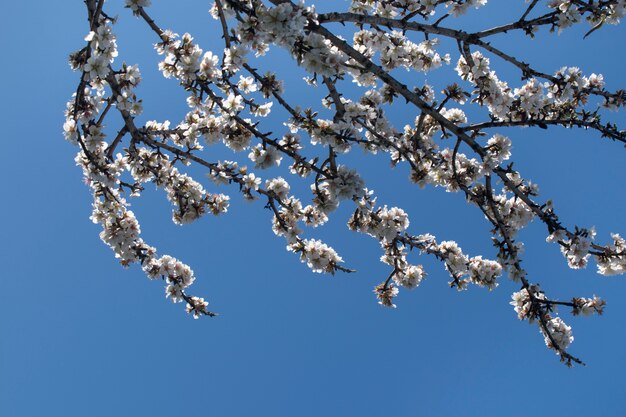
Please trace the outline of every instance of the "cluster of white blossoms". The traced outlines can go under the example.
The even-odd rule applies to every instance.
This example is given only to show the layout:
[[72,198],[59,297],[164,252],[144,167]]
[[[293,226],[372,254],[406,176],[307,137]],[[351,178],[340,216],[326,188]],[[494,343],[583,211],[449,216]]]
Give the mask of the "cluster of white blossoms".
[[327,180],[320,184],[320,189],[323,189],[328,196],[328,198],[340,200],[348,199],[359,198],[365,194],[365,183],[355,169],[350,169],[340,164],[337,168],[334,178]]
[[468,267],[471,281],[477,285],[486,287],[491,290],[495,288],[498,285],[496,279],[501,275],[502,267],[498,262],[489,260],[483,260],[481,255],[470,259]]
[[407,214],[403,209],[396,207],[388,208],[386,206],[376,211],[375,216],[371,214],[371,220],[368,225],[367,233],[372,235],[383,241],[391,241],[396,236],[408,228],[410,222]]
[[[574,269],[585,268],[592,253],[593,245],[593,240],[596,234],[595,229],[579,229],[573,234],[568,234],[565,230],[560,229],[549,235],[545,241],[560,244],[561,251],[566,258],[569,266]],[[597,264],[599,274],[604,275],[616,275],[626,273],[626,241],[618,234],[612,234],[613,243],[607,246],[601,251],[596,250],[593,254]]]
[[258,145],[253,148],[248,156],[252,162],[254,162],[256,168],[260,169],[264,169],[279,165],[282,159],[282,155],[276,148],[272,147],[265,147],[264,149],[262,145]]
[[93,211],[90,218],[95,223],[101,225],[103,230],[100,234],[101,240],[113,249],[117,258],[119,258],[121,263],[125,265],[137,261],[139,257],[143,255],[141,251],[146,250],[140,237],[140,226],[132,211],[126,209],[118,202],[104,199],[106,200],[95,200],[93,204]]
[[408,265],[408,266],[394,275],[393,278],[394,282],[399,286],[409,289],[416,288],[422,281],[425,278],[426,274],[423,269],[422,265]]
[[[451,286],[455,286],[460,290],[465,290],[470,282],[482,287],[492,289],[497,286],[496,279],[501,275],[502,267],[498,262],[485,259],[480,256],[469,258],[454,241],[444,241],[438,244],[434,236],[428,234],[424,235],[412,236],[406,233],[410,223],[407,213],[399,208],[377,207],[373,192],[369,191],[358,200],[358,207],[348,222],[348,227],[352,230],[367,234],[379,240],[380,244],[384,251],[381,261],[393,267],[393,271],[390,277],[397,286],[409,289],[417,288],[427,274],[421,265],[413,265],[407,259],[407,248],[415,248],[422,252],[434,255],[441,260],[452,277]],[[390,307],[395,307],[391,300],[398,295],[399,290],[387,281],[385,284],[377,287],[375,291],[381,304]]]
[[606,303],[605,301],[596,296],[592,298],[573,298],[573,309],[572,314],[576,315],[581,314],[587,316],[594,314],[602,314]]
[[[142,241],[139,224],[125,197],[139,197],[147,183],[155,184],[173,206],[172,221],[181,226],[210,213],[217,215],[228,212],[230,195],[210,192],[210,186],[233,186],[246,201],[262,200],[272,214],[271,229],[315,273],[351,272],[336,251],[321,240],[304,236],[306,230],[324,225],[343,203],[355,207],[347,228],[376,238],[382,250],[381,262],[391,268],[388,278],[374,289],[379,304],[391,308],[401,289],[416,289],[428,274],[410,258],[416,252],[437,257],[453,279],[447,283],[461,291],[473,284],[493,291],[504,271],[521,286],[511,302],[520,319],[538,324],[548,346],[568,363],[581,362],[566,351],[573,340],[570,327],[552,313],[559,306],[570,307],[573,314],[601,314],[606,303],[598,297],[554,301],[528,280],[521,258],[523,243],[514,239],[534,219],[545,223],[550,233],[548,240],[559,244],[570,268],[584,268],[593,255],[601,275],[626,274],[626,241],[614,233],[611,245],[597,245],[593,228],[568,230],[556,215],[551,202],[537,203],[538,187],[513,169],[512,140],[500,131],[509,126],[547,127],[553,125],[593,129],[614,140],[626,143],[624,132],[600,119],[602,107],[617,110],[625,105],[626,93],[606,91],[602,74],[584,75],[578,67],[564,67],[549,75],[536,70],[488,41],[493,34],[519,30],[532,36],[542,25],[562,29],[586,18],[597,29],[604,23],[617,23],[624,13],[624,0],[588,3],[567,1],[530,2],[519,21],[473,34],[443,26],[446,16],[458,16],[485,5],[487,0],[353,0],[347,12],[317,14],[316,7],[284,0],[214,0],[210,12],[220,25],[223,46],[205,52],[190,34],[161,29],[145,10],[151,0],[125,0],[125,5],[157,36],[156,52],[163,57],[158,67],[164,77],[177,81],[186,92],[186,112],[179,123],[155,121],[137,124],[144,105],[134,92],[143,78],[137,65],[112,66],[118,53],[110,15],[88,2],[90,25],[85,47],[70,56],[70,67],[82,73],[79,87],[68,103],[63,131],[67,141],[80,148],[76,160],[94,197],[92,220],[102,227],[101,237],[125,266],[138,262],[150,279],[163,279],[169,300],[186,303],[186,311],[195,318],[214,315],[203,298],[186,294],[195,277],[191,267],[168,255],[158,256],[156,249]],[[497,253],[494,260],[465,254],[454,240],[437,241],[431,234],[411,235],[409,215],[402,207],[380,205],[361,174],[340,159],[356,146],[368,154],[387,154],[392,165],[409,168],[409,180],[420,187],[432,186],[463,195],[488,221]],[[260,73],[251,60],[267,53],[272,44],[285,50],[309,75],[304,79],[311,87],[328,90],[319,110],[290,104],[277,73]],[[418,77],[396,78],[397,68],[428,73],[444,66],[458,53],[456,73],[473,91],[453,82],[440,89]],[[497,76],[490,59],[501,59],[521,70],[523,83],[515,88]],[[280,169],[309,182],[310,196],[299,199],[286,178],[274,173]],[[240,159],[212,162],[205,157],[218,142],[230,149]],[[104,122],[112,107],[122,116],[123,126],[111,141]],[[332,22],[357,24],[351,35],[332,33]],[[193,178],[187,167],[192,164],[206,169],[206,178]],[[269,114],[284,118],[283,127],[267,129]],[[394,122],[406,103],[410,119],[399,126]],[[459,47],[445,53],[443,38],[453,39]],[[549,12],[537,18],[529,17],[540,6]],[[263,180],[256,170],[270,170],[272,177]],[[419,41],[412,33],[426,35]],[[488,110],[476,112],[471,106]]]
[[223,194],[210,194],[205,191],[201,184],[188,175],[180,173],[178,169],[171,164],[167,155],[144,148],[139,148],[131,155],[129,160],[131,173],[137,183],[153,182],[166,190],[168,199],[175,207],[172,213],[173,222],[177,224],[185,224],[193,222],[208,211],[216,215],[227,212],[230,197]]
[[166,296],[176,303],[183,300],[183,290],[189,287],[195,280],[194,274],[189,266],[168,255],[164,255],[158,259],[152,258],[143,263],[143,269],[150,278],[154,279],[164,277],[167,283],[166,292]]
[[446,267],[453,279],[450,283],[451,286],[456,286],[458,290],[465,290],[470,282],[481,287],[485,287],[491,290],[498,286],[497,279],[502,274],[502,266],[498,262],[482,258],[482,256],[478,256],[470,258],[464,254],[456,242],[452,241],[444,241],[437,245],[431,244],[430,250],[434,251],[440,257],[444,260]]
[[471,60],[469,63],[467,57],[461,56],[457,63],[456,70],[458,74],[463,80],[467,80],[473,83],[479,89],[480,93],[478,99],[481,104],[485,104],[496,118],[503,120],[509,117],[511,107],[513,103],[513,93],[507,83],[499,79],[494,71],[490,70],[490,60],[477,51],[471,54]]
[[545,300],[545,296],[538,285],[533,285],[527,288],[523,288],[519,291],[512,294],[512,300],[510,303],[514,308],[514,310],[517,314],[519,319],[522,320],[528,319],[532,321],[536,318],[536,313],[537,303],[540,303]]
[[387,206],[381,207],[376,207],[376,199],[373,195],[373,191],[369,190],[365,190],[364,194],[357,202],[357,208],[348,223],[348,227],[352,230],[367,234],[379,240],[384,244],[388,243],[394,240],[397,236],[408,228],[410,223],[408,215],[403,209],[396,207],[388,208]]
[[366,14],[371,13],[380,16],[392,18],[402,17],[412,13],[428,16],[434,14],[436,8],[439,4],[443,4],[448,9],[450,14],[456,17],[466,13],[470,7],[478,8],[486,4],[488,0],[450,0],[446,1],[426,0],[400,0],[396,1],[382,0],[352,0],[350,10],[356,13],[361,13]]
[[189,298],[187,303],[186,308],[187,313],[191,313],[195,319],[197,319],[204,315],[208,314],[207,313],[208,302],[205,301],[204,298],[193,296]]
[[[264,55],[268,50],[270,45],[274,44],[289,50],[296,62],[309,72],[321,75],[335,75],[341,72],[338,66],[346,62],[346,57],[324,37],[316,33],[304,31],[309,19],[315,19],[315,11],[313,7],[307,7],[295,6],[289,2],[278,4],[274,7],[267,7],[261,2],[254,1],[250,4],[255,12],[240,15],[241,20],[235,29],[236,38],[238,43],[226,49],[225,68],[233,72],[239,71],[246,62],[245,56],[248,48],[255,51],[256,56]],[[215,2],[211,12],[215,18],[219,20],[221,11],[227,17],[233,12],[231,2]]]
[[130,8],[133,12],[136,12],[141,8],[149,7],[151,4],[151,0],[125,0],[125,3],[126,7]]
[[[137,195],[141,189],[139,183],[158,177],[161,185],[169,187],[170,199],[175,194],[181,197],[176,200],[176,204],[189,204],[196,186],[170,166],[164,173],[167,158],[143,148],[137,149],[126,155],[119,153],[113,156],[114,145],[106,142],[103,127],[96,119],[103,106],[116,106],[120,112],[133,116],[142,113],[141,101],[137,99],[133,91],[142,79],[137,67],[124,65],[121,70],[113,74],[110,69],[117,52],[115,39],[108,19],[102,19],[96,28],[85,37],[90,47],[72,55],[69,60],[72,68],[83,71],[85,85],[72,98],[67,105],[64,133],[68,141],[81,147],[75,162],[83,168],[84,179],[92,190],[94,199],[91,220],[102,227],[100,238],[112,249],[122,265],[127,266],[133,263],[139,263],[150,278],[163,277],[167,283],[166,296],[178,303],[186,297],[183,291],[194,281],[193,273],[188,266],[169,256],[157,257],[156,249],[142,241],[140,225],[121,191],[125,187],[130,189],[132,195]],[[206,309],[207,303],[194,303],[194,318],[200,314],[212,315]],[[120,179],[125,170],[130,172],[136,180],[136,184],[128,184]],[[105,98],[106,85],[116,85],[116,94],[109,98]],[[149,163],[138,167],[138,159]],[[188,185],[189,189],[185,192],[181,185]],[[181,213],[185,210],[181,205]]]
[[[85,39],[90,45],[90,55],[82,67],[85,81],[95,81],[99,79],[104,79],[110,72],[109,64],[113,62],[114,58],[118,55],[116,39],[109,22],[105,21],[94,30],[89,32]],[[71,62],[73,68],[77,63]]]
[[547,347],[555,350],[557,354],[567,349],[574,339],[570,326],[566,325],[560,317],[551,318],[550,316],[545,316],[545,327],[540,327],[541,330],[544,336],[544,340]]
[[589,6],[585,3],[569,0],[548,0],[548,7],[555,9],[558,13],[558,19],[556,23],[560,31],[573,25],[581,21],[584,12],[590,9],[591,13],[587,18],[590,24],[595,25],[606,23],[615,25],[619,23],[626,12],[626,0],[619,0],[611,2],[597,2],[597,4],[591,3]]
[[510,139],[500,134],[496,134],[488,140],[486,149],[487,153],[483,160],[484,168],[489,170],[489,172],[494,168],[502,164],[502,163],[510,158],[511,154],[512,143]]
[[353,44],[355,49],[369,58],[372,58],[376,52],[380,52],[380,60],[382,68],[388,71],[400,67],[426,72],[437,69],[444,63],[450,63],[450,58],[449,53],[442,57],[438,54],[434,48],[438,42],[436,39],[427,40],[417,44],[407,39],[405,35],[399,31],[394,31],[389,33],[372,30],[362,30],[355,33],[353,37]]
[[577,269],[586,267],[590,256],[589,252],[591,245],[591,240],[589,237],[581,236],[577,236],[572,239],[565,239],[564,244],[561,248],[561,251],[566,258],[570,268]]
[[590,255],[591,244],[592,240],[595,236],[595,231],[593,228],[589,230],[583,229],[570,238],[564,229],[560,229],[549,235],[546,239],[547,242],[558,243],[561,245],[561,251],[566,258],[570,268],[577,269],[584,268],[587,266]]
[[335,252],[335,250],[322,242],[318,240],[305,240],[303,241],[291,246],[292,251],[300,252],[302,262],[306,262],[313,272],[320,273],[334,273],[338,263],[342,262],[342,258]]
[[[523,86],[513,89],[505,82],[500,80],[496,74],[490,67],[490,60],[477,50],[472,54],[470,59],[466,56],[461,56],[458,61],[456,69],[460,77],[473,83],[478,90],[479,94],[477,98],[478,102],[487,106],[493,116],[499,120],[521,121],[529,119],[539,119],[547,121],[561,119],[580,103],[586,102],[591,94],[595,94],[603,90],[604,82],[602,75],[592,74],[588,77],[584,76],[578,67],[563,67],[550,76],[550,80],[542,83],[536,78],[529,78]],[[605,107],[615,107],[611,100],[605,97],[603,103]]]
[[555,309],[559,305],[565,305],[571,307],[573,315],[583,315],[602,314],[606,303],[605,301],[596,296],[592,298],[575,298],[570,302],[554,302],[546,298],[545,295],[538,285],[532,285],[513,294],[511,303],[520,320],[528,319],[531,323],[536,322],[539,326],[540,331],[544,336],[545,343],[549,348],[554,349],[558,355],[567,348],[574,340],[570,327],[559,317],[552,318],[545,310],[546,307],[551,310]]
[[626,273],[626,240],[618,234],[612,234],[613,243],[607,246],[608,250],[606,254],[600,254],[595,256],[598,267],[598,272],[603,275],[617,275]]
[[517,231],[522,229],[530,223],[534,216],[534,215],[530,208],[520,199],[515,196],[507,197],[508,196],[505,194],[497,195],[492,197],[497,203],[498,214],[506,226],[507,231],[513,236]]

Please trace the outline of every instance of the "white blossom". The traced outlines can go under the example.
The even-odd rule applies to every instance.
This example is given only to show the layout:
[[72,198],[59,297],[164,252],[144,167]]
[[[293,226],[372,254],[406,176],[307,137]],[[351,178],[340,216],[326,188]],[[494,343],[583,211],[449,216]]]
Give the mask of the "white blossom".
[[133,12],[137,12],[139,8],[145,8],[150,6],[151,4],[151,0],[125,0],[126,7],[129,7]]
[[561,318],[558,317],[547,320],[545,331],[543,327],[539,327],[544,335],[544,340],[547,347],[556,350],[558,355],[560,351],[566,350],[575,338],[572,336],[571,327],[566,325]]

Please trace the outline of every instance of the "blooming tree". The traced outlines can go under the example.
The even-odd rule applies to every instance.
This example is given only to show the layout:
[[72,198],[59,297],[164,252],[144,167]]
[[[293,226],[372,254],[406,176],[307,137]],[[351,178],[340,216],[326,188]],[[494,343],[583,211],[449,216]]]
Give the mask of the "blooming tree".
[[[373,290],[381,305],[392,308],[398,291],[418,287],[427,273],[408,256],[411,251],[436,257],[451,277],[448,285],[461,291],[472,285],[494,290],[503,274],[520,284],[510,303],[520,319],[536,324],[546,343],[568,365],[582,362],[567,351],[573,339],[571,328],[555,312],[557,305],[577,315],[601,314],[606,302],[595,296],[557,300],[546,295],[521,266],[522,242],[515,238],[534,219],[545,224],[547,240],[559,246],[570,268],[585,268],[592,257],[601,275],[626,273],[626,241],[616,233],[596,241],[595,229],[568,225],[561,222],[551,201],[539,199],[538,188],[513,167],[508,128],[523,126],[584,128],[616,142],[626,143],[626,133],[605,119],[604,111],[624,108],[626,92],[605,90],[602,74],[584,74],[577,67],[565,67],[547,74],[491,43],[494,36],[518,31],[532,38],[537,31],[560,32],[585,20],[589,25],[588,36],[605,25],[619,23],[626,10],[626,0],[527,0],[523,13],[511,23],[470,33],[454,27],[455,18],[485,5],[488,0],[352,0],[346,10],[321,14],[311,5],[284,0],[215,0],[209,12],[220,25],[223,44],[205,52],[188,33],[180,35],[160,26],[149,14],[150,0],[125,0],[126,6],[153,35],[163,77],[174,79],[186,91],[188,110],[182,122],[149,121],[140,126],[135,118],[142,113],[142,100],[134,93],[142,78],[138,66],[115,62],[118,52],[112,14],[103,0],[86,0],[89,26],[83,47],[69,56],[70,67],[80,73],[80,81],[66,108],[65,138],[79,149],[75,160],[93,194],[92,221],[102,227],[101,237],[124,267],[137,262],[149,278],[163,280],[167,299],[184,305],[192,317],[215,316],[204,299],[188,292],[196,277],[189,266],[170,255],[161,255],[141,237],[139,222],[130,209],[129,198],[138,198],[149,181],[164,190],[172,206],[172,221],[183,226],[209,213],[216,216],[228,212],[229,195],[209,192],[203,182],[186,172],[191,163],[203,167],[210,182],[228,185],[247,200],[258,200],[273,213],[272,230],[314,273],[353,273],[334,249],[321,241],[306,237],[306,229],[323,226],[340,204],[353,205],[347,228],[378,240],[382,251],[381,261],[389,266],[389,276]],[[441,241],[431,234],[412,234],[408,212],[381,204],[356,170],[342,163],[342,156],[355,148],[389,155],[393,165],[406,165],[410,170],[409,181],[420,187],[439,187],[461,195],[490,223],[495,252],[492,259],[466,255],[455,241]],[[325,98],[305,109],[285,99],[282,80],[273,72],[262,72],[251,63],[272,47],[285,49],[306,73],[309,87],[325,90]],[[445,66],[454,66],[459,77],[443,87],[429,85],[418,76],[406,81],[396,69],[427,73]],[[309,179],[311,195],[296,197],[284,177],[262,178],[263,169],[286,165],[285,174]],[[522,80],[511,85],[492,70],[491,61],[501,61],[519,71]],[[236,161],[212,161],[211,145],[221,142],[240,157]],[[283,133],[271,133],[264,119],[272,111],[285,114]],[[105,120],[115,110],[124,121],[117,134],[105,135]],[[385,114],[395,105],[411,118],[405,126],[395,126]],[[439,39],[450,39],[457,48],[446,51]]]

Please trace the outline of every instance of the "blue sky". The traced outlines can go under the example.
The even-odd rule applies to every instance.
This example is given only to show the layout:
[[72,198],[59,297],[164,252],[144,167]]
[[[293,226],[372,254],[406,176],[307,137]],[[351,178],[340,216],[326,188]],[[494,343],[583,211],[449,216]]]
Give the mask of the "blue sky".
[[[589,365],[567,369],[545,345],[536,327],[519,321],[508,302],[517,285],[504,279],[493,293],[474,287],[462,294],[447,288],[448,275],[437,261],[426,257],[411,259],[424,265],[429,275],[418,289],[400,293],[395,311],[378,306],[371,289],[387,277],[388,269],[378,261],[380,253],[376,240],[349,232],[344,225],[352,208],[345,204],[326,227],[309,233],[332,244],[356,274],[327,276],[312,273],[271,233],[269,212],[259,203],[245,204],[233,189],[230,213],[220,218],[208,217],[186,227],[173,226],[163,193],[148,187],[145,197],[132,202],[147,242],[193,266],[197,279],[192,291],[208,300],[221,317],[194,321],[181,307],[165,300],[161,283],[150,282],[136,266],[124,271],[98,237],[99,229],[89,221],[91,198],[73,161],[75,150],[62,137],[63,109],[79,79],[67,66],[66,55],[82,46],[87,26],[83,2],[1,2],[0,44],[5,57],[0,67],[3,98],[0,113],[4,134],[2,229],[0,244],[3,272],[0,311],[0,415],[8,417],[46,416],[177,415],[185,413],[215,416],[474,416],[581,415],[622,416],[626,414],[626,302],[624,278],[595,275],[595,265],[581,271],[569,270],[557,247],[544,242],[546,230],[536,221],[521,236],[527,244],[524,261],[531,278],[557,299],[597,294],[608,301],[603,317],[577,318],[562,310],[562,318],[573,327],[575,340],[570,350]],[[552,198],[565,225],[596,226],[600,241],[608,241],[610,232],[626,233],[624,218],[623,147],[589,132],[563,129],[506,131],[513,140],[513,157],[520,172],[540,185],[543,198]],[[433,233],[441,240],[457,240],[468,254],[494,257],[485,220],[458,195],[409,185],[405,166],[390,170],[385,156],[366,156],[356,151],[344,160],[363,171],[367,185],[378,193],[380,203],[403,206],[411,215],[411,233]],[[535,39],[498,39],[499,45],[519,49],[523,57],[548,73],[564,65],[578,65],[587,73],[603,73],[609,89],[624,88],[624,27],[607,27],[582,41],[586,27]],[[174,81],[164,79],[156,72],[155,36],[117,0],[108,2],[121,18],[116,28],[121,62],[139,63],[145,80],[136,93],[144,100],[145,112],[141,119],[181,120],[185,102]],[[218,48],[211,31],[216,27],[202,2],[186,1],[182,7],[156,6],[148,10],[162,25],[181,33],[189,30],[205,49]],[[295,102],[311,99],[282,53],[264,60],[287,79],[288,94]],[[465,24],[483,28],[504,21],[518,10],[495,1],[486,14],[474,12]],[[501,76],[515,83],[519,74],[504,71]],[[233,157],[217,147],[215,159]],[[611,115],[623,125],[623,116]]]

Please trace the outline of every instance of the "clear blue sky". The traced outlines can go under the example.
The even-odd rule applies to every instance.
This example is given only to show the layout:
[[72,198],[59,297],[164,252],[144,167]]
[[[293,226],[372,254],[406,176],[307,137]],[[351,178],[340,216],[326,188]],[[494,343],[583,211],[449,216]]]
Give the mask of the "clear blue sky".
[[[414,261],[423,264],[430,274],[419,289],[400,294],[396,311],[378,306],[371,289],[390,273],[378,260],[380,251],[375,240],[349,232],[344,226],[351,208],[343,207],[323,230],[315,230],[309,235],[326,239],[358,273],[331,277],[310,273],[270,230],[270,214],[260,203],[244,204],[233,190],[230,213],[220,218],[209,217],[183,228],[171,224],[169,207],[162,192],[151,190],[133,205],[147,242],[193,266],[198,278],[192,292],[207,298],[221,317],[194,321],[181,306],[165,301],[162,284],[149,281],[136,266],[124,271],[98,237],[99,229],[89,221],[91,198],[73,161],[76,149],[62,140],[63,109],[79,79],[65,63],[68,53],[82,46],[87,27],[83,2],[1,2],[3,54],[0,120],[3,127],[2,199],[0,332],[0,417],[174,415],[187,414],[217,416],[358,416],[362,417],[583,415],[626,416],[626,284],[623,277],[600,277],[593,266],[583,271],[569,270],[557,247],[545,243],[545,229],[535,221],[522,236],[526,242],[525,267],[550,295],[560,299],[597,294],[609,303],[603,317],[574,318],[562,310],[562,318],[573,327],[575,339],[570,352],[583,358],[589,365],[568,370],[544,344],[537,327],[519,321],[508,303],[516,285],[504,279],[493,293],[473,287],[461,294],[447,288],[448,275],[437,261],[426,257]],[[540,185],[543,198],[552,198],[566,225],[596,226],[600,241],[608,241],[610,231],[625,234],[624,148],[591,132],[561,129],[512,131],[514,161],[523,174]],[[383,203],[404,207],[411,215],[411,233],[434,233],[440,240],[457,240],[468,254],[493,257],[486,221],[457,194],[414,188],[406,182],[406,167],[390,171],[385,157],[364,157],[358,151],[345,160],[368,169],[364,178]],[[624,88],[624,27],[607,27],[581,42],[585,28],[516,42],[525,58],[549,73],[564,65],[578,65],[586,72],[603,72],[610,89]],[[186,108],[175,82],[165,80],[156,72],[155,37],[127,10],[121,10],[117,31],[121,62],[139,63],[146,81],[137,91],[147,109],[141,119],[179,120]],[[205,49],[218,48],[210,32],[216,27],[202,2],[186,1],[175,7],[155,6],[149,10],[162,25],[181,33],[189,30]],[[525,4],[518,0],[495,2],[490,14],[475,13],[471,24],[485,27],[504,21]],[[295,101],[307,99],[308,91],[297,86],[288,93]],[[274,56],[275,69],[289,67],[282,55]],[[299,74],[282,71],[288,82],[297,85]],[[111,10],[120,10],[121,0],[109,1]],[[216,159],[229,156],[218,149]],[[624,115],[614,117],[624,125]],[[500,45],[514,45],[502,39]]]

